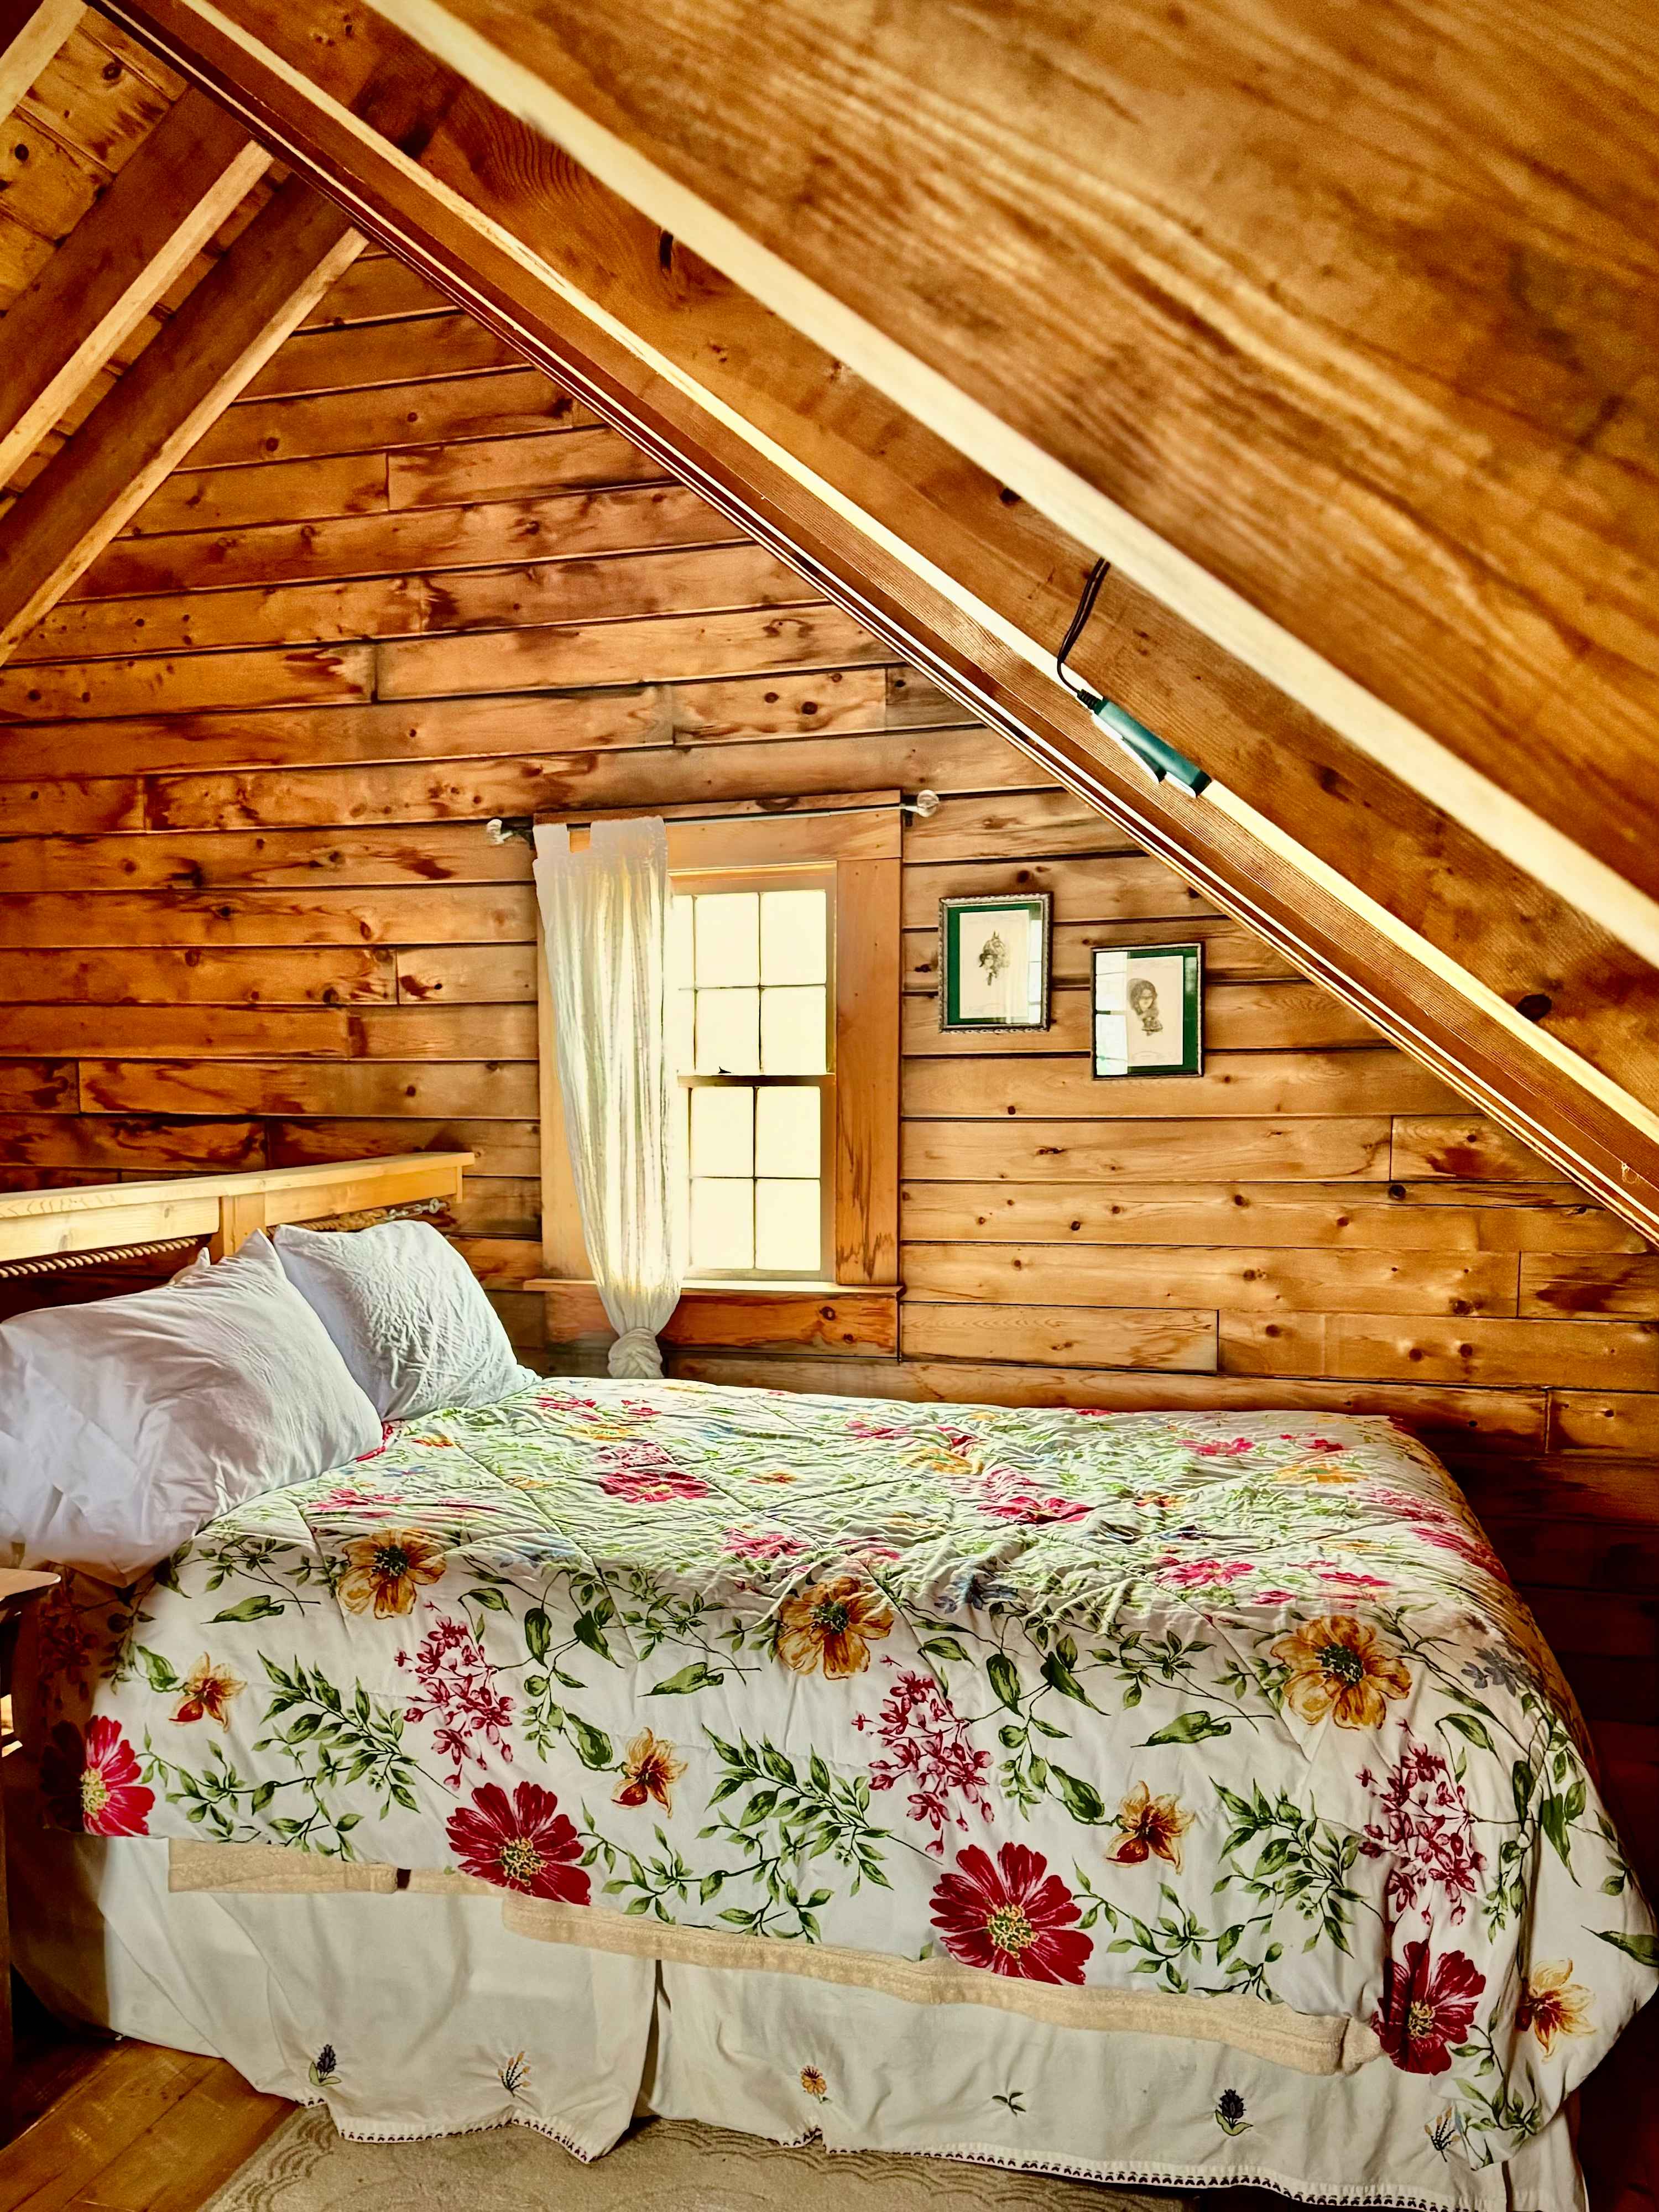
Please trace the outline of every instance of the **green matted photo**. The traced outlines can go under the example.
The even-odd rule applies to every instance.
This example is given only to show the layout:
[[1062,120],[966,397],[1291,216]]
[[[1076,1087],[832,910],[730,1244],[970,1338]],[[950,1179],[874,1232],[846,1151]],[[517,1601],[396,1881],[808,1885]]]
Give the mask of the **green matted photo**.
[[939,1025],[942,1030],[1045,1030],[1049,1024],[1050,895],[1040,893],[1023,896],[944,898],[939,906]]
[[1094,1076],[1103,1079],[1129,1076],[1195,1075],[1202,1073],[1202,945],[1197,944],[1095,948],[1092,963],[1092,1042]]

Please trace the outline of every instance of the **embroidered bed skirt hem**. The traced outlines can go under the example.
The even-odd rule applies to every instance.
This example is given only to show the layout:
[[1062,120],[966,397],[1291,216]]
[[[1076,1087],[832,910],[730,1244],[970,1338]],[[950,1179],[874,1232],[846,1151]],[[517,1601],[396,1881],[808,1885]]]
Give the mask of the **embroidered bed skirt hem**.
[[168,1844],[168,1888],[174,1892],[215,1892],[251,1895],[410,1893],[419,1895],[477,1893],[501,1898],[505,1929],[532,1940],[685,1966],[766,1972],[873,1990],[915,2005],[971,2004],[1016,2014],[1057,2027],[1218,2043],[1303,2075],[1353,2074],[1382,2054],[1373,2030],[1350,2017],[1306,2014],[1243,1996],[1054,1984],[1001,1976],[942,1959],[909,1960],[835,1946],[780,1944],[742,1931],[679,1925],[530,1897],[449,1869],[404,1869],[258,1844],[213,1844],[173,1839]]

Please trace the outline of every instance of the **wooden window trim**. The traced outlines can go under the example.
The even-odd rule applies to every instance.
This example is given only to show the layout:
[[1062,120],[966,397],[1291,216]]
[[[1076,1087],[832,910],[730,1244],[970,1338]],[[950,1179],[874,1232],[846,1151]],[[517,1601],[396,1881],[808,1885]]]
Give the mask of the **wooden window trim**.
[[[900,793],[887,792],[814,797],[783,810],[775,801],[592,811],[536,818],[571,827],[574,845],[592,821],[659,817],[667,821],[669,867],[675,875],[793,867],[835,870],[835,1120],[834,1280],[819,1285],[714,1281],[690,1283],[663,1334],[669,1344],[725,1350],[771,1347],[897,1357],[901,927]],[[538,945],[538,991],[543,1273],[526,1286],[544,1295],[549,1345],[595,1339],[608,1329],[589,1269],[566,1140],[545,958]]]

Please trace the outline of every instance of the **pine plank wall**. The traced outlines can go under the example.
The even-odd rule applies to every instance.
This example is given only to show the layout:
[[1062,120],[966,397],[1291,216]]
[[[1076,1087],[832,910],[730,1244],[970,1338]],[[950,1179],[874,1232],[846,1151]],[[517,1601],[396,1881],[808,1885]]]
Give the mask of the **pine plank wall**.
[[[0,674],[0,1177],[5,1187],[317,1160],[459,1143],[480,1156],[456,1232],[525,1349],[540,1358],[542,1300],[515,1287],[539,1269],[532,887],[523,845],[491,846],[482,823],[496,813],[933,787],[944,805],[906,830],[902,1361],[837,1358],[830,1344],[678,1353],[682,1373],[860,1391],[1121,1407],[1347,1408],[1398,1413],[1450,1456],[1575,1676],[1632,1832],[1659,1832],[1659,1256],[1311,983],[866,638],[854,624],[391,259],[362,260]],[[939,1036],[933,987],[939,896],[1021,887],[1054,893],[1054,1027],[1022,1041]],[[1199,1080],[1093,1082],[1085,1054],[1090,948],[1200,936],[1207,944],[1206,1072]]]

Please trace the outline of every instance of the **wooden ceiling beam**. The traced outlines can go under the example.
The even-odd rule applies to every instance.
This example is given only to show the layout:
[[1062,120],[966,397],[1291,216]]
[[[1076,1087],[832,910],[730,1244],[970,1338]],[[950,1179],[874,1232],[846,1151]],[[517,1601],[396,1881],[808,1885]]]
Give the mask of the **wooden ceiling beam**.
[[84,11],[82,0],[0,0],[0,120],[9,116],[76,28]]
[[0,321],[0,485],[4,483],[108,362],[116,349],[208,242],[269,166],[269,156],[226,112],[203,92],[190,88],[164,117]]
[[297,179],[284,185],[196,288],[161,331],[0,521],[0,659],[110,541],[313,307],[365,243],[337,205]]
[[1659,706],[1659,412],[1650,368],[1659,344],[1659,104],[1650,0],[1534,0],[1462,12],[1450,45],[1437,0],[1356,12],[1278,0],[1174,15],[1158,0],[1079,11],[1070,0],[968,0],[951,12],[951,69],[939,76],[934,0],[901,0],[850,17],[841,0],[774,0],[759,43],[746,0],[376,0],[376,9],[725,274],[1348,740],[1646,957],[1659,961],[1659,794],[1651,769]]
[[[1237,801],[1231,811],[1145,781],[1024,651],[1018,625],[958,586],[953,563],[1051,637],[1063,627],[1088,563],[1083,549],[948,448],[363,8],[319,0],[298,14],[273,0],[101,0],[102,8],[185,75],[216,89],[275,151],[340,196],[356,220],[833,596],[1146,845],[1644,1231],[1659,1234],[1659,1119],[1613,1079],[1500,995],[1559,962],[1589,989],[1601,955],[1636,1004],[1655,979],[1617,945],[1522,877],[1513,916],[1493,896],[1458,903],[1459,838],[1502,874],[1502,864],[1357,753],[1142,594],[1125,593],[1101,629],[1112,692],[1194,752],[1186,730],[1224,731],[1268,779],[1291,781],[1336,854],[1354,849],[1374,878],[1430,927],[1456,921],[1455,958]],[[1503,973],[1491,986],[1460,962],[1486,959],[1495,935]],[[922,532],[936,562],[919,562],[904,531]],[[1573,1009],[1594,1039],[1589,995]]]

